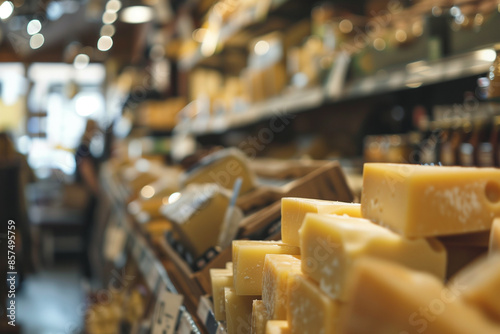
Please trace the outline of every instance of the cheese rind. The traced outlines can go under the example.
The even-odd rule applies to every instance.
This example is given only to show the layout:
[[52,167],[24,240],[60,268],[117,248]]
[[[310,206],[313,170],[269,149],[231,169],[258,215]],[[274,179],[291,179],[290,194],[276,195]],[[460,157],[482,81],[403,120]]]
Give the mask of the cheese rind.
[[286,320],[286,309],[288,297],[287,293],[288,279],[289,275],[301,273],[301,262],[300,257],[292,255],[274,254],[269,254],[265,256],[262,293],[262,300],[271,319],[276,320]]
[[269,320],[266,325],[266,334],[290,334],[289,325],[290,324],[286,321],[282,320]]
[[500,252],[500,218],[496,218],[493,223],[490,233],[489,246],[489,253],[491,254],[495,253]]
[[267,321],[269,320],[269,316],[267,312],[266,308],[262,300],[253,300],[252,309],[252,317],[251,330],[251,334],[265,334],[266,326]]
[[251,334],[252,309],[253,301],[254,300],[259,298],[256,296],[240,296],[236,294],[233,288],[225,288],[225,301],[227,332],[229,334]]
[[278,241],[262,241],[236,240],[233,243],[232,253],[233,259],[234,289],[238,295],[262,295],[262,279],[264,266],[264,262],[266,254],[288,254],[297,255],[301,253],[298,247],[288,245]]
[[347,301],[345,294],[345,287],[346,279],[353,264],[358,259],[366,255],[395,261],[412,268],[429,272],[441,279],[445,278],[446,262],[446,250],[440,242],[434,239],[407,239],[389,230],[364,219],[333,215],[325,215],[308,213],[300,230],[302,267],[302,272],[316,281],[327,295],[336,300]]
[[346,215],[353,217],[361,218],[361,205],[357,203],[351,203],[304,198],[286,197],[281,200],[282,208],[282,225],[281,223],[282,238],[283,242],[293,245],[298,246],[300,245],[299,236],[298,232],[301,226],[306,213],[314,213]]
[[212,289],[212,293],[214,308],[214,314],[215,320],[220,321],[226,320],[225,305],[224,288],[233,286],[233,274],[232,270],[226,269],[210,269],[210,273]]
[[288,301],[287,316],[290,328],[290,333],[295,334],[320,334],[337,333],[341,304],[329,298],[322,292],[317,284],[302,274],[290,275],[288,287]]
[[484,315],[465,303],[459,298],[460,290],[456,287],[445,288],[441,282],[431,275],[422,272],[414,271],[395,263],[373,258],[366,258],[358,260],[353,268],[349,283],[348,291],[350,301],[345,307],[342,317],[341,333],[350,334],[424,333],[429,334],[469,334],[473,333],[490,334],[499,333],[500,329],[498,325],[487,319]]
[[460,287],[462,293],[461,298],[468,303],[477,307],[496,321],[500,323],[500,254],[496,253],[482,258],[465,268],[460,272],[450,281],[450,285],[454,285]]
[[408,237],[422,237],[446,235],[485,231],[490,229],[494,217],[500,217],[500,169],[488,168],[428,166],[397,164],[367,163],[364,165],[361,207],[363,217],[388,227]]

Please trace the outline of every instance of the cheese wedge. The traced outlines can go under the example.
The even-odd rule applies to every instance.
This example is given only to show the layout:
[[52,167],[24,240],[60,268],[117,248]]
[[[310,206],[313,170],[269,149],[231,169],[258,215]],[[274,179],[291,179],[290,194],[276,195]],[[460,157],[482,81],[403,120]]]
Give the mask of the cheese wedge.
[[258,296],[240,296],[236,294],[233,288],[225,288],[225,303],[227,331],[228,334],[250,334],[251,332],[252,310],[253,300],[258,299]]
[[363,216],[377,223],[388,227],[399,233],[408,237],[424,237],[467,233],[490,230],[494,217],[500,217],[500,169],[490,168],[452,167],[372,163],[365,163],[364,168],[361,207]]
[[300,231],[301,246],[302,272],[319,283],[322,291],[332,298],[343,301],[347,301],[345,294],[345,283],[351,267],[356,260],[367,255],[395,261],[412,268],[429,272],[440,279],[444,279],[446,267],[446,251],[442,244],[435,239],[408,239],[365,219],[342,216],[307,213]]
[[315,282],[300,274],[290,275],[290,281],[288,285],[288,314],[287,316],[290,328],[290,333],[296,334],[338,333],[338,325],[341,304],[329,298],[323,293]]
[[269,315],[268,314],[265,306],[262,300],[253,300],[252,310],[252,314],[251,333],[254,334],[265,334],[266,328],[266,324],[269,319]]
[[266,325],[266,334],[290,334],[289,325],[287,321],[281,320],[269,320]]
[[261,241],[239,240],[234,240],[232,246],[232,253],[234,281],[234,286],[235,292],[239,295],[262,295],[262,281],[265,256],[268,254],[288,254],[297,255],[301,253],[298,247],[288,245],[278,241]]
[[500,218],[498,218],[494,220],[490,233],[489,248],[490,255],[497,252],[500,252]]
[[466,302],[478,308],[495,320],[500,323],[500,254],[497,253],[490,256],[486,256],[478,260],[460,272],[450,281],[450,285],[460,287],[462,293],[461,296]]
[[221,321],[226,320],[225,305],[224,288],[233,286],[233,274],[232,270],[226,269],[210,269],[211,284],[212,288],[212,293],[214,308],[214,316],[217,321]]
[[474,308],[468,305],[459,298],[460,290],[456,287],[445,288],[441,282],[433,276],[426,273],[414,271],[395,263],[373,258],[365,258],[355,262],[349,282],[348,293],[350,302],[346,304],[342,317],[342,324],[339,333],[348,334],[400,334],[415,333],[438,334],[469,334],[474,333],[489,334],[500,333],[500,326],[492,322]]
[[298,232],[301,226],[306,213],[314,213],[346,215],[353,217],[361,218],[361,205],[356,203],[350,203],[303,198],[286,197],[288,198],[282,198],[281,204],[282,206],[282,221],[281,225],[282,237],[283,242],[300,247],[299,236]]
[[278,320],[286,320],[286,309],[288,297],[287,293],[288,281],[289,275],[301,273],[301,264],[300,257],[294,255],[274,254],[269,254],[265,256],[262,293],[262,300],[271,319]]

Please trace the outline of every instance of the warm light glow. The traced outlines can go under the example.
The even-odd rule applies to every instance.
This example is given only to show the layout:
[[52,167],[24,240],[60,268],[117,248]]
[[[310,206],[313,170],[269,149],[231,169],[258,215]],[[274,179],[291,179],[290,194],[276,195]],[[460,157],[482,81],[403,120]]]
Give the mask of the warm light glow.
[[14,6],[12,2],[10,1],[4,1],[0,6],[0,19],[4,20],[10,17],[12,14],[14,10]]
[[115,34],[116,30],[114,26],[106,24],[107,25],[103,25],[100,31],[100,35],[103,36],[107,36],[111,37]]
[[33,35],[39,33],[42,27],[41,22],[38,20],[34,19],[29,22],[27,26],[27,31],[29,35]]
[[126,8],[121,11],[120,16],[120,20],[127,23],[135,24],[144,23],[152,20],[154,13],[151,7],[143,6],[132,6]]
[[257,42],[254,47],[254,50],[257,55],[263,55],[267,53],[269,51],[270,47],[269,43],[266,41],[262,40],[258,42]]
[[78,54],[74,59],[74,60],[73,64],[76,69],[83,69],[87,67],[90,61],[90,57],[86,54]]
[[405,42],[407,39],[407,33],[403,30],[400,29],[396,31],[395,37],[398,42]]
[[419,21],[420,22],[415,22],[412,26],[412,32],[414,36],[418,37],[422,35],[423,33],[423,27],[421,22]]
[[482,50],[476,51],[476,58],[487,62],[493,62],[496,58],[496,54],[495,50],[491,49],[486,49]]
[[144,198],[148,199],[153,197],[155,193],[155,189],[150,185],[145,185],[141,190],[141,196]]
[[405,85],[409,88],[417,88],[421,86],[422,84],[422,82],[416,82],[412,83],[408,83]]
[[121,1],[117,0],[109,0],[107,4],[106,5],[106,12],[115,13],[119,11],[121,9],[122,5]]
[[116,12],[105,12],[102,17],[102,22],[105,24],[110,24],[114,23],[117,19],[117,17],[118,17]]
[[168,204],[171,204],[177,201],[181,197],[181,193],[179,192],[175,192],[171,194],[168,198]]
[[207,30],[203,28],[199,28],[199,29],[194,30],[192,34],[192,38],[197,42],[201,43],[203,40],[205,36]]
[[128,204],[128,211],[132,214],[134,215],[139,213],[141,209],[140,204],[139,205],[138,201],[134,200]]
[[112,48],[113,42],[113,41],[111,37],[109,36],[101,36],[98,41],[97,46],[97,48],[101,51],[107,51]]
[[385,49],[386,47],[386,42],[381,38],[376,38],[373,43],[374,48],[379,51],[381,51]]
[[206,31],[201,47],[201,52],[203,56],[208,57],[212,56],[214,54],[217,47],[217,44],[219,36],[218,32],[209,29],[209,30]]
[[33,49],[37,49],[41,47],[44,43],[45,40],[43,35],[41,34],[36,34],[30,37],[30,47]]
[[342,33],[347,34],[353,31],[353,25],[351,21],[347,19],[343,19],[339,24],[339,29]]

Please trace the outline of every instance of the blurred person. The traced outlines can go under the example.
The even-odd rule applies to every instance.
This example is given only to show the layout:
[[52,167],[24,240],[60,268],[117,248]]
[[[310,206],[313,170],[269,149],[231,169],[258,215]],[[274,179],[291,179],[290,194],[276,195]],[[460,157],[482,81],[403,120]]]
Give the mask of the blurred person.
[[99,127],[95,121],[89,119],[88,121],[80,143],[76,151],[75,157],[76,165],[76,182],[80,184],[86,189],[89,196],[87,206],[84,212],[83,242],[82,259],[82,269],[84,277],[90,281],[92,275],[90,249],[92,231],[94,226],[94,214],[97,204],[97,200],[99,192],[98,169],[98,158],[92,155],[90,148],[91,141],[99,131]]

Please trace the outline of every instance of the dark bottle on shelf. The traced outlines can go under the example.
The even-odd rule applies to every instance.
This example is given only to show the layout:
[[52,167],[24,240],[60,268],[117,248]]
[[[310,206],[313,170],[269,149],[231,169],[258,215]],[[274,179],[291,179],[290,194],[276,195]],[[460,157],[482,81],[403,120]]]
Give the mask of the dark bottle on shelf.
[[493,129],[492,127],[490,142],[492,146],[494,165],[494,166],[499,167],[500,167],[500,116],[495,116],[493,119]]
[[456,135],[454,138],[454,143],[456,143],[457,160],[459,165],[464,166],[474,166],[474,156],[475,142],[477,142],[477,133],[473,128],[472,124],[470,120],[465,120],[460,128],[456,131]]
[[490,140],[492,133],[492,125],[491,121],[482,120],[477,123],[478,133],[474,159],[475,161],[475,165],[479,167],[490,167],[494,166],[494,155],[492,143],[491,144]]
[[455,130],[451,126],[451,122],[443,125],[442,131],[439,142],[439,146],[438,151],[439,161],[442,165],[447,166],[455,165],[456,163],[455,156],[452,144],[452,138]]

